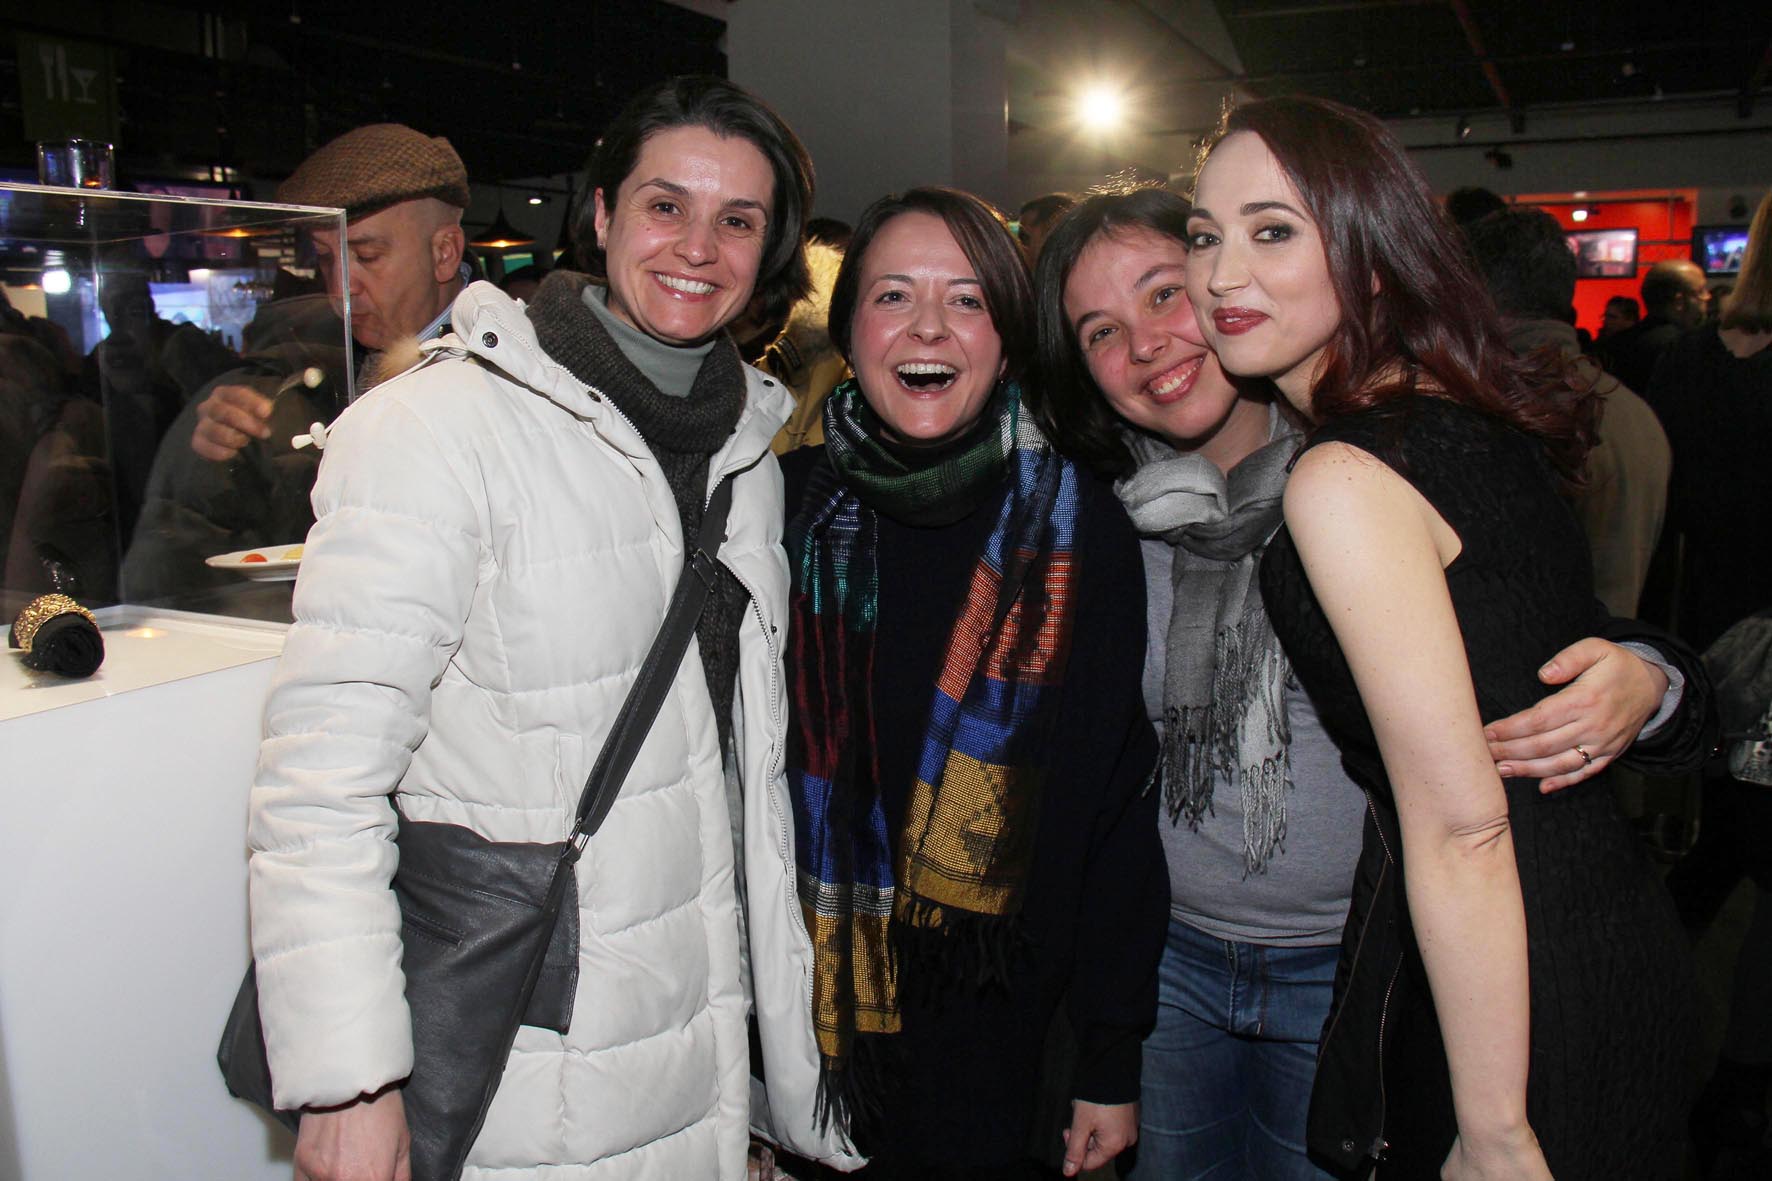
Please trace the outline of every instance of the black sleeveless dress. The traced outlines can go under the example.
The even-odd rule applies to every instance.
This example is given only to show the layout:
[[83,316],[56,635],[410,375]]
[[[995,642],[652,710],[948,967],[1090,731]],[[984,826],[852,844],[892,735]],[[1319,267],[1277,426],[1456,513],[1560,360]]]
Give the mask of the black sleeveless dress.
[[[1696,1031],[1690,955],[1665,891],[1615,807],[1607,774],[1547,797],[1533,779],[1505,782],[1528,933],[1531,1017],[1528,1115],[1558,1180],[1678,1177],[1683,1149],[1687,1056]],[[1447,1067],[1430,991],[1407,914],[1394,798],[1350,670],[1311,588],[1289,533],[1283,530],[1265,554],[1260,581],[1272,625],[1372,806],[1311,1106],[1311,1149],[1349,1169],[1376,1155],[1383,1180],[1436,1178],[1456,1133]],[[1506,717],[1548,695],[1535,672],[1553,653],[1598,629],[1605,618],[1593,596],[1590,557],[1580,526],[1558,495],[1540,444],[1503,423],[1447,399],[1414,396],[1324,424],[1309,444],[1340,440],[1373,454],[1409,481],[1457,533],[1463,548],[1446,573],[1484,723]]]

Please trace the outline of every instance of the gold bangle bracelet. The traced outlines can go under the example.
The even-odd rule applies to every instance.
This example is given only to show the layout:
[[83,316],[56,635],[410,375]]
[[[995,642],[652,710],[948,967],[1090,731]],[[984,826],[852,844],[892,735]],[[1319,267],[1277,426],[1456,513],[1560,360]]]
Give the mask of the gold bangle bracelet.
[[79,614],[97,627],[97,623],[92,613],[67,595],[57,593],[40,596],[25,607],[14,622],[10,639],[13,645],[28,654],[31,650],[34,638],[44,623],[58,616],[69,613]]

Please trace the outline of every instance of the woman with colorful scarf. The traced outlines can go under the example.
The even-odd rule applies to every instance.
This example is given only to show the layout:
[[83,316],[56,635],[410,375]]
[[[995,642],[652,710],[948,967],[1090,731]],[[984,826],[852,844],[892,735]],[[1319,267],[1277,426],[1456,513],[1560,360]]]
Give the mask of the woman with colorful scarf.
[[[814,1015],[822,1057],[824,1108],[872,1158],[867,1178],[1013,1178],[1047,1176],[1031,1156],[1063,1157],[1066,1176],[1105,1163],[1136,1136],[1140,1041],[1152,1022],[1167,899],[1149,781],[1157,748],[1138,693],[1144,622],[1137,538],[1111,490],[1056,452],[1035,426],[1022,400],[1033,344],[1031,282],[1002,220],[974,197],[948,190],[920,189],[879,201],[863,215],[833,293],[830,331],[857,375],[834,390],[825,410],[825,445],[785,456],[793,605],[789,658],[793,710],[786,764],[795,813],[800,898],[815,948]],[[1076,1040],[1070,1129],[1045,1145],[1034,1129],[1047,1030],[1062,999]]]
[[[1162,840],[1168,863],[1171,905],[1156,1029],[1144,1047],[1140,1145],[1122,1176],[1177,1181],[1230,1176],[1295,1181],[1331,1176],[1306,1155],[1305,1132],[1319,1042],[1329,1008],[1367,807],[1273,633],[1254,577],[1260,557],[1282,522],[1282,492],[1303,436],[1265,381],[1237,382],[1225,374],[1203,337],[1184,292],[1189,204],[1173,192],[1146,189],[1094,196],[1077,206],[1047,242],[1038,270],[1042,419],[1073,455],[1114,484],[1141,536],[1149,617],[1143,688],[1148,713],[1161,732]],[[1678,670],[1634,659],[1621,648],[1591,637],[1557,655],[1541,674],[1547,684],[1582,676],[1577,685],[1494,727],[1491,755],[1553,790],[1589,777],[1625,749],[1657,708],[1667,717],[1678,697]],[[1560,758],[1578,743],[1593,757],[1575,773]],[[1614,621],[1616,636],[1651,639],[1635,621]],[[1675,725],[1658,730],[1658,741],[1702,729]],[[1664,672],[1677,680],[1664,704]],[[1665,640],[1633,649],[1649,657]]]

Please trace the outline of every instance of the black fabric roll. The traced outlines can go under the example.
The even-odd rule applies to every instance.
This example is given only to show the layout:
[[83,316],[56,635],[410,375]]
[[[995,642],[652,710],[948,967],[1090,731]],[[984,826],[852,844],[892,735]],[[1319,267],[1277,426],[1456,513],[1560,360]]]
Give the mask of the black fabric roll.
[[[41,624],[37,629],[30,648],[21,658],[27,667],[68,677],[81,678],[89,676],[99,668],[104,658],[104,642],[99,629],[81,614],[70,611],[57,615]],[[13,646],[18,646],[15,627],[12,639]]]

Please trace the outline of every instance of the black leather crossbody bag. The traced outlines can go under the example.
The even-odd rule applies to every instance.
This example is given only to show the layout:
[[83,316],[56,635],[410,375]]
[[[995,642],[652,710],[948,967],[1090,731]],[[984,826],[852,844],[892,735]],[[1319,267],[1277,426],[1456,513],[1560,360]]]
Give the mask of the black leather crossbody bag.
[[[731,475],[719,482],[704,514],[701,531],[648,656],[586,781],[571,834],[559,843],[492,842],[463,826],[399,819],[399,862],[392,884],[402,914],[403,968],[414,1046],[413,1074],[401,1084],[414,1181],[457,1181],[496,1091],[519,1024],[567,1032],[577,980],[578,908],[574,864],[608,812],[669,690],[712,587],[733,493]],[[217,1056],[229,1092],[261,1107],[294,1131],[301,1112],[275,1108],[259,1010],[256,965],[249,965],[228,1018]]]

